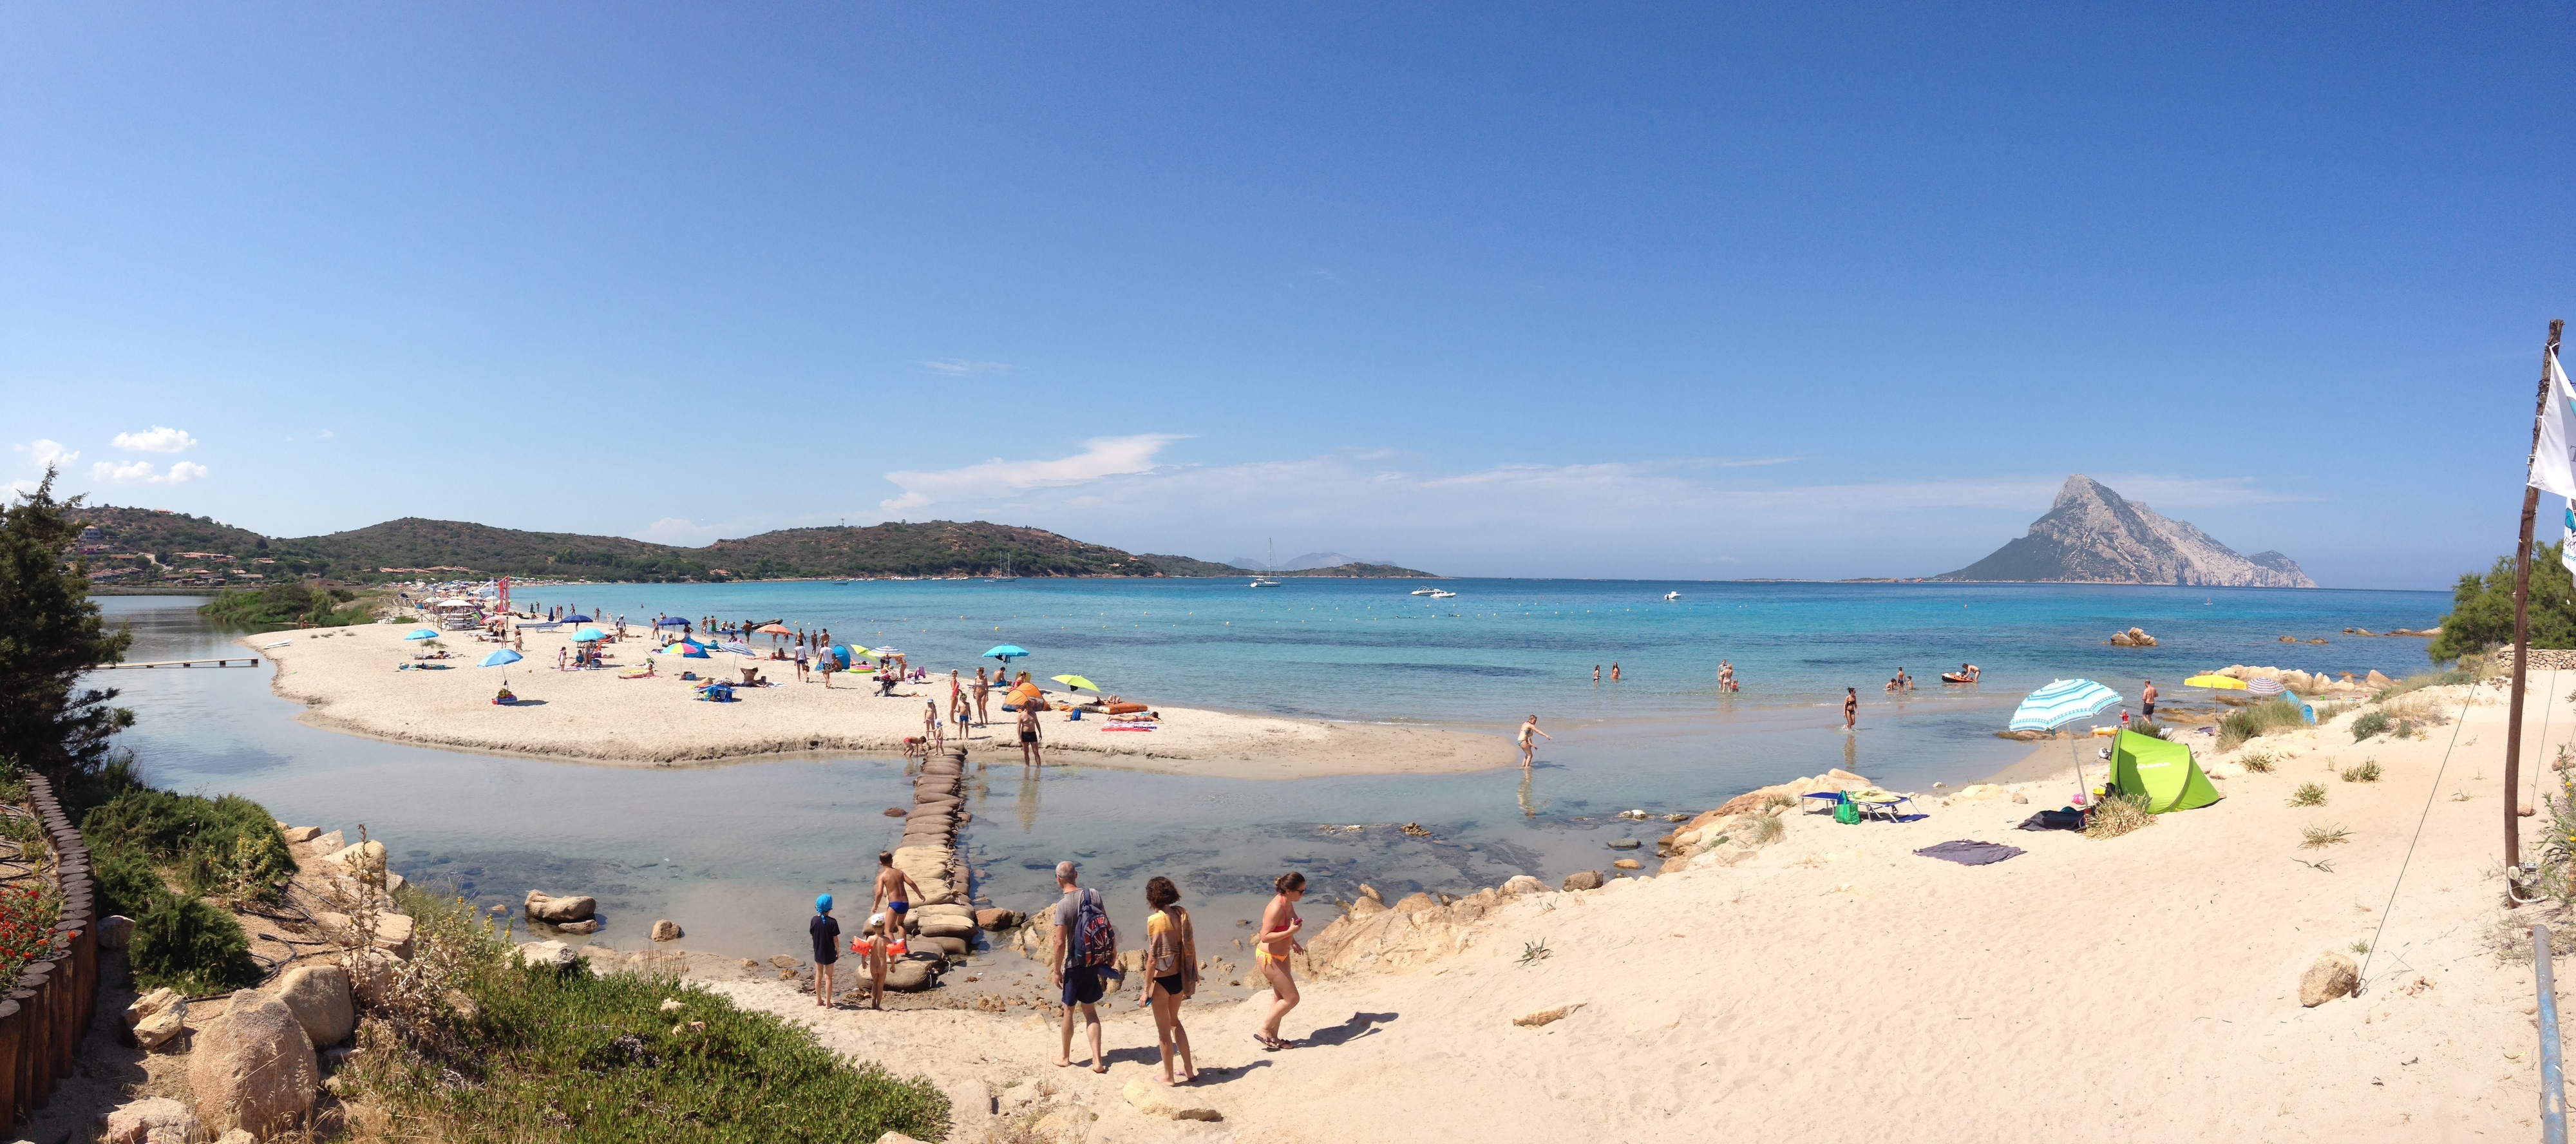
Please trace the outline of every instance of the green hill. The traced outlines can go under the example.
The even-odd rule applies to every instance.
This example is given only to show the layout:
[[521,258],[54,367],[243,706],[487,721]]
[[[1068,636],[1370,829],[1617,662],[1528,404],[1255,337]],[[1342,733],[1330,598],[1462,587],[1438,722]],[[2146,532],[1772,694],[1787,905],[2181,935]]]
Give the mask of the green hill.
[[[1142,556],[1037,529],[980,522],[930,522],[786,529],[689,548],[616,537],[516,530],[471,523],[407,517],[345,532],[298,538],[274,538],[200,517],[152,509],[102,506],[82,509],[79,517],[99,532],[83,544],[101,586],[169,587],[294,581],[312,577],[351,583],[500,576],[607,581],[683,581],[1007,574],[1034,577],[1127,576],[1244,576],[1242,569],[1178,556]],[[1348,565],[1277,575],[1429,578],[1431,573],[1380,565]]]

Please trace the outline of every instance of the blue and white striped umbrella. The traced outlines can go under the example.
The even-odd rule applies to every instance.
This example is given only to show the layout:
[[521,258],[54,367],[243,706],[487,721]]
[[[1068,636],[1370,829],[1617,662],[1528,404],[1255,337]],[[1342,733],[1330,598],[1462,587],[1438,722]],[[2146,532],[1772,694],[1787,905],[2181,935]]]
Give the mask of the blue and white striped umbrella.
[[2258,678],[2248,684],[2247,689],[2251,694],[2266,696],[2277,696],[2287,689],[2277,678]]
[[2012,730],[2050,730],[2066,722],[2095,714],[2123,700],[2118,693],[2103,685],[2086,679],[2057,681],[2028,695],[2014,714],[2008,726]]

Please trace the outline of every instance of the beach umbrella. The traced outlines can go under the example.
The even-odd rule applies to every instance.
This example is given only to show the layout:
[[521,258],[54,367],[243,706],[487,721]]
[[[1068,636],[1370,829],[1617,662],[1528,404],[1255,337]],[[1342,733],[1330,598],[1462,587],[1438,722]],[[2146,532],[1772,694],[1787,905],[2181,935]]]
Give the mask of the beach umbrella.
[[1011,658],[1026,656],[1030,653],[1016,645],[1006,645],[998,646],[984,653],[985,657],[995,658],[1001,661],[1006,668]]
[[2221,675],[2200,675],[2184,679],[2184,685],[2219,690],[2248,690],[2248,684],[2244,681]]
[[1070,688],[1091,690],[1097,693],[1101,690],[1093,682],[1082,676],[1076,675],[1061,675],[1052,677],[1053,681],[1061,683]]
[[2251,693],[2258,696],[2277,697],[2287,689],[2277,678],[2259,678],[2247,684],[2246,689]]
[[437,638],[438,632],[428,629],[420,629],[412,632],[403,637],[405,641],[414,641]]
[[681,640],[662,649],[662,654],[678,656],[686,658],[709,658],[706,650],[699,645]]
[[596,627],[583,627],[575,632],[573,637],[576,641],[587,642],[595,642],[606,638],[606,633]]
[[[2025,697],[2007,726],[2013,730],[2052,730],[2069,721],[2093,715],[2123,700],[2117,692],[2092,680],[2077,679],[2055,681]],[[2080,790],[2086,782],[2079,746],[2074,754]]]
[[739,640],[725,641],[719,645],[719,649],[742,656],[748,656],[754,654],[753,649]]
[[563,617],[563,622],[578,623],[587,623],[594,622],[594,618],[587,615],[577,614],[574,614]]
[[687,620],[673,617],[667,617],[657,621],[655,627],[683,627],[687,625]]
[[491,667],[502,666],[521,661],[524,657],[519,653],[510,649],[504,648],[495,651],[486,656],[477,666],[482,667]]
[[794,629],[775,623],[770,623],[755,629],[756,632],[780,635],[795,635]]

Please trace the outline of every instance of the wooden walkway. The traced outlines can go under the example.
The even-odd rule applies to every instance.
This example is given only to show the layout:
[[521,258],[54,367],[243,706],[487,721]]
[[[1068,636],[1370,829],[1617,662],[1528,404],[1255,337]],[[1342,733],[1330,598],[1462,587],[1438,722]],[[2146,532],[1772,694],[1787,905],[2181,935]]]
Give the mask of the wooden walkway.
[[200,666],[215,667],[249,667],[259,665],[259,657],[234,657],[232,658],[142,662],[126,662],[92,665],[86,670],[97,670],[170,667],[191,668]]

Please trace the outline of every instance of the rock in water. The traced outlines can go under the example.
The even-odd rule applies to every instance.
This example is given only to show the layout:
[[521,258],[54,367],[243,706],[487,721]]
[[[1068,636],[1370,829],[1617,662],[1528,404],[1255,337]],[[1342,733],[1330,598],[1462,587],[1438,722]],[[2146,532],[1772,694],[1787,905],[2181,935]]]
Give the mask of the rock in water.
[[176,1099],[157,1097],[135,1101],[118,1107],[107,1114],[105,1131],[98,1139],[104,1144],[201,1144],[210,1135],[194,1112]]
[[1543,882],[1530,875],[1516,875],[1505,882],[1499,889],[1500,896],[1513,897],[1525,894],[1545,892]]
[[667,919],[654,921],[650,933],[650,941],[665,942],[677,940],[684,936],[682,929],[675,923]]
[[276,996],[294,1015],[316,1049],[335,1045],[351,1036],[355,1028],[353,989],[347,970],[337,965],[303,965],[290,970],[280,979]]
[[1604,883],[1604,879],[1600,872],[1587,870],[1578,872],[1566,878],[1563,883],[1563,889],[1567,891],[1599,889]]
[[2330,1000],[2351,995],[2358,985],[2358,967],[2347,957],[2339,953],[2327,953],[2320,958],[2302,975],[2300,986],[2301,1004],[2306,1007],[2316,1007]]
[[974,918],[978,927],[987,931],[999,932],[1015,928],[1024,922],[1024,916],[1017,911],[995,908],[975,910]]
[[293,1012],[277,996],[245,990],[234,994],[228,1013],[203,1031],[189,1057],[188,1075],[198,1114],[211,1128],[240,1128],[265,1138],[293,1126],[311,1107],[321,1078],[311,1040]]
[[1642,845],[1639,840],[1631,838],[1624,838],[1611,841],[1607,843],[1608,847],[1615,850],[1632,850],[1639,849]]
[[1381,892],[1371,885],[1363,883],[1358,889],[1361,896],[1385,905]]
[[563,932],[584,935],[597,932],[600,927],[600,922],[595,917],[573,922],[564,923],[556,927]]
[[1123,1095],[1130,1104],[1146,1115],[1178,1120],[1215,1122],[1224,1119],[1218,1111],[1199,1102],[1194,1091],[1161,1085],[1144,1076],[1136,1076],[1124,1086]]
[[533,919],[559,925],[588,919],[594,916],[596,907],[595,898],[588,896],[574,896],[558,897],[539,891],[530,891],[525,901],[526,914]]
[[1621,870],[1637,870],[1642,868],[1642,863],[1636,859],[1630,858],[1621,858],[1613,862],[1614,868]]

